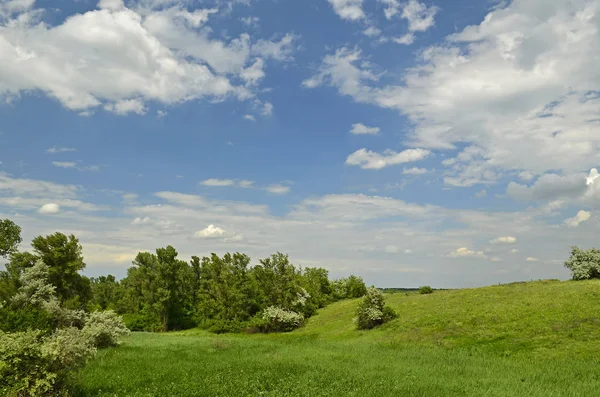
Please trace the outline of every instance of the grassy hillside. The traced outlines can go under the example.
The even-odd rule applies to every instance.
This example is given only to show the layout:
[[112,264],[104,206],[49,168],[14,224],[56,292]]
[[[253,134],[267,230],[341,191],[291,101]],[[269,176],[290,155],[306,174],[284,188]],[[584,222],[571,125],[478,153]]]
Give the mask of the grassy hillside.
[[266,335],[213,335],[197,330],[165,334],[135,333],[119,348],[102,351],[81,374],[77,396],[435,396],[537,396],[542,397],[596,395],[600,387],[600,377],[595,369],[600,363],[600,281],[558,282],[543,281],[464,290],[438,291],[431,295],[403,294],[387,294],[387,301],[399,314],[399,319],[372,331],[356,331],[351,323],[357,301],[339,302],[320,311],[304,328],[288,334]]
[[600,339],[600,280],[583,281],[538,281],[469,289],[437,291],[430,295],[408,294],[387,294],[386,302],[399,313],[399,318],[374,331],[355,332],[352,320],[358,300],[338,302],[323,309],[298,333],[311,334],[329,338],[355,337],[359,334],[384,342],[418,342],[422,344],[453,347],[481,346],[505,353],[523,351],[530,353],[555,354],[600,354],[600,343],[594,343]]

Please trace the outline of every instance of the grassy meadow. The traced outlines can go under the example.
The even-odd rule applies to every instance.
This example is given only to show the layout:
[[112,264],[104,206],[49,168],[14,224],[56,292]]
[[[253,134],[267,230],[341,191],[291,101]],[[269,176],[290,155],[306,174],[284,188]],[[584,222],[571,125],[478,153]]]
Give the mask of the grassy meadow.
[[387,295],[387,303],[400,314],[396,320],[370,331],[355,331],[352,320],[358,300],[338,302],[323,309],[302,328],[287,334],[216,335],[197,330],[160,334],[134,333],[119,347],[101,351],[78,376],[75,396],[454,396],[599,396],[600,384],[600,280],[574,282],[542,281],[461,290],[437,291],[430,295],[396,293]]

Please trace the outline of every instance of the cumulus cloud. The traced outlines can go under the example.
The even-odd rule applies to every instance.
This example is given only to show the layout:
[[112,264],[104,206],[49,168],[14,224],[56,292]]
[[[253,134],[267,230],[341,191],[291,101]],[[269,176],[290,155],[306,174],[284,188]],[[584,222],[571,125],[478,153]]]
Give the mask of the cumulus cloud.
[[[218,100],[226,98],[236,98],[243,101],[256,96],[250,86],[255,86],[260,79],[261,58],[278,61],[291,59],[295,35],[285,35],[277,41],[261,39],[253,43],[249,35],[244,33],[227,41],[212,37],[212,30],[207,25],[212,14],[217,13],[216,9],[193,9],[180,2],[128,2],[126,6],[120,0],[101,0],[97,9],[73,15],[54,26],[38,21],[45,9],[35,8],[34,1],[22,1],[6,15],[0,31],[0,51],[6,61],[0,64],[0,96],[14,97],[31,92],[41,92],[57,100],[66,107],[87,116],[99,107],[119,115],[132,114],[144,114],[149,101],[171,104],[200,99]],[[236,85],[233,81],[238,77],[251,83],[246,86]]]
[[449,253],[448,256],[451,257],[455,258],[462,257],[485,258],[486,256],[483,251],[474,251],[469,249],[465,247],[461,247]]
[[569,228],[574,228],[578,227],[581,223],[588,221],[591,217],[591,213],[583,210],[580,210],[574,217],[566,219],[564,222]]
[[518,241],[517,240],[515,237],[511,236],[506,236],[502,237],[499,237],[494,239],[489,242],[492,244],[514,244]]
[[478,183],[493,183],[510,173],[527,172],[533,175],[569,175],[597,165],[595,155],[600,149],[600,135],[596,134],[600,102],[600,78],[594,55],[600,52],[600,42],[597,34],[600,15],[595,0],[551,1],[522,0],[505,3],[491,11],[481,23],[468,26],[458,33],[448,36],[445,45],[434,45],[419,51],[416,66],[408,70],[394,82],[382,84],[375,65],[357,49],[341,48],[326,56],[315,74],[303,82],[304,87],[311,88],[326,85],[334,87],[343,95],[352,97],[355,101],[397,110],[407,116],[413,127],[407,143],[427,149],[454,150],[463,145],[479,148],[478,155],[464,161],[461,167],[452,170],[454,186],[472,186]]
[[346,162],[347,165],[352,165],[359,166],[363,169],[381,169],[389,166],[422,160],[428,156],[431,152],[423,149],[408,149],[398,153],[389,149],[380,154],[363,148],[358,150],[347,157]]
[[341,19],[353,21],[359,20],[364,18],[365,16],[364,12],[362,8],[363,0],[328,0],[335,12]]
[[55,167],[66,168],[76,168],[76,163],[72,162],[63,162],[53,161],[52,163]]
[[205,238],[217,238],[223,236],[226,232],[226,231],[212,224],[211,224],[206,227],[206,228],[196,232],[195,235],[196,237]]
[[58,204],[52,203],[48,203],[39,208],[38,212],[43,215],[56,214],[60,212],[60,207]]
[[148,224],[151,222],[151,218],[147,216],[145,217],[137,217],[130,223],[133,225],[139,225]]
[[526,260],[528,262],[537,262],[538,260],[538,258],[532,257],[527,257]]
[[356,135],[365,134],[377,134],[381,131],[379,127],[368,127],[361,123],[355,123],[357,124],[352,124],[352,128],[349,132]]
[[391,39],[398,44],[409,45],[413,43],[415,39],[414,32],[424,32],[435,25],[435,16],[440,9],[435,6],[428,7],[425,3],[420,2],[416,0],[410,0],[404,3],[399,0],[378,0],[385,5],[384,12],[385,17],[389,20],[397,16],[407,21],[408,33],[402,36]]

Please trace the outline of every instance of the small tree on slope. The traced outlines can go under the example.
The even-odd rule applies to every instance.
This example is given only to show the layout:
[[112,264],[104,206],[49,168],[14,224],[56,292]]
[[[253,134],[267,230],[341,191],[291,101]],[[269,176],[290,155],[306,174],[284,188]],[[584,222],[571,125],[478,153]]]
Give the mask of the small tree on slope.
[[384,296],[380,290],[374,287],[369,287],[362,301],[359,303],[354,320],[358,329],[371,329],[388,321],[396,317],[396,313],[390,307],[385,305]]

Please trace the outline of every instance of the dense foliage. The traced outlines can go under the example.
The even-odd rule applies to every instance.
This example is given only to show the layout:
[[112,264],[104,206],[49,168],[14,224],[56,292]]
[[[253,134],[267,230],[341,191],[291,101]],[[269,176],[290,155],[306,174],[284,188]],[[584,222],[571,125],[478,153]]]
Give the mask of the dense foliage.
[[[189,263],[179,258],[177,250],[171,246],[159,248],[154,252],[140,252],[133,261],[124,279],[118,281],[112,274],[89,279],[80,273],[85,267],[81,244],[75,236],[58,233],[37,237],[31,242],[32,251],[19,252],[17,247],[20,242],[20,228],[9,220],[0,221],[0,253],[9,259],[5,271],[0,271],[0,302],[20,302],[9,307],[0,305],[0,329],[6,332],[37,329],[47,333],[58,327],[75,326],[81,327],[86,313],[110,310],[122,317],[128,329],[135,331],[165,331],[199,327],[216,332],[239,332],[252,329],[268,332],[289,330],[291,324],[299,325],[319,309],[334,301],[364,296],[367,288],[361,277],[353,276],[331,281],[327,269],[313,267],[301,268],[292,264],[288,256],[278,252],[252,265],[249,256],[239,253],[199,257],[193,255]],[[269,315],[275,309],[301,321],[284,322],[282,316]]]
[[367,293],[357,307],[355,321],[357,328],[362,330],[371,329],[388,321],[396,317],[396,313],[390,307],[385,305],[385,298],[383,293],[378,288],[370,287],[367,291]]
[[571,272],[573,280],[581,280],[595,278],[600,278],[600,250],[592,248],[593,249],[583,250],[576,246],[573,246],[571,252],[571,256],[564,264]]
[[421,294],[432,294],[433,292],[433,288],[430,286],[421,286],[418,291],[420,295]]

